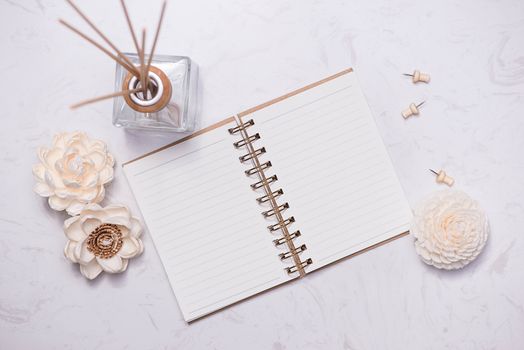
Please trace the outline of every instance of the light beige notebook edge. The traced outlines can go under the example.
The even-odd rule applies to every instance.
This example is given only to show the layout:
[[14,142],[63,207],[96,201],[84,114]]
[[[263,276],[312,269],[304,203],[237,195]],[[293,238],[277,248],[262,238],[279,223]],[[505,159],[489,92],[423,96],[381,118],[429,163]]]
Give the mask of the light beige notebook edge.
[[[250,156],[255,174],[259,178],[260,188],[264,189],[268,202],[272,202],[269,210],[274,217],[279,211],[279,206],[275,199],[271,198],[272,189],[268,179],[263,170],[264,163],[258,160],[257,150],[251,146],[253,138],[246,131],[246,123],[250,123],[245,118],[256,112],[281,102],[352,72],[354,71],[350,68],[336,74],[259,105],[239,113],[235,116],[230,117],[209,126],[174,142],[145,154],[128,162],[121,164],[124,168],[135,162],[200,136],[235,122],[236,128],[236,132],[229,132],[241,136],[240,140],[247,149]],[[303,252],[299,250],[300,246],[293,244],[293,232],[287,230],[287,225],[283,216],[277,220],[276,228],[281,230],[283,242],[287,244],[289,258],[294,260],[292,272],[297,274],[287,280],[283,280],[269,287],[251,294],[242,298],[224,305],[217,307],[201,316],[189,320],[184,316],[189,323],[205,315],[212,314],[224,308],[264,292],[289,281],[304,276],[307,272],[308,260],[301,260],[299,254]],[[321,264],[320,269],[337,262],[350,258],[385,244],[408,234],[407,228],[394,233],[387,237],[374,242],[362,248],[328,262]],[[390,162],[389,154],[387,154],[388,160]],[[405,224],[402,228],[406,228]]]

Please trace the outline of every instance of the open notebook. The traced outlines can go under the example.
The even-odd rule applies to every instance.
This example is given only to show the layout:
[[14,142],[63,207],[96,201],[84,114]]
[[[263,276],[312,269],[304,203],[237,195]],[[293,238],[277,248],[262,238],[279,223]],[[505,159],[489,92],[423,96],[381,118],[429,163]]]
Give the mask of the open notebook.
[[124,164],[124,170],[159,254],[185,320],[190,321],[263,291],[307,274],[335,261],[377,245],[407,232],[411,218],[411,212],[354,72],[350,69],[222,121],[172,144]]

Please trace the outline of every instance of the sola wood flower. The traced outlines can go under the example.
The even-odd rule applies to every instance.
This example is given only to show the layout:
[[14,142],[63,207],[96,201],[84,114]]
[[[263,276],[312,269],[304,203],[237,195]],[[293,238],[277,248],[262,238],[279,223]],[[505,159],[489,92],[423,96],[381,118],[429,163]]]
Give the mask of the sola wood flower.
[[33,166],[33,172],[36,182],[33,190],[41,196],[48,197],[48,201],[51,208],[58,211],[67,210],[68,214],[75,215],[88,203],[100,203],[105,195],[104,185],[113,179],[114,158],[107,151],[106,146],[102,141],[90,139],[82,132],[64,132],[54,136],[52,148],[39,148],[38,153],[40,163]]
[[424,201],[415,211],[411,231],[415,238],[415,244],[416,250],[425,263],[443,269],[458,269],[464,267],[477,257],[485,245],[489,232],[489,226],[487,217],[478,204],[465,193],[453,190],[445,190],[437,192]]
[[131,216],[129,210],[123,206],[108,206],[104,208],[96,204],[89,204],[82,210],[78,216],[71,217],[64,222],[64,232],[69,240],[65,247],[64,252],[67,259],[80,265],[80,271],[87,279],[94,279],[103,271],[110,273],[119,273],[126,270],[128,263],[128,259],[135,257],[143,252],[143,244],[139,238],[142,228],[138,219]]

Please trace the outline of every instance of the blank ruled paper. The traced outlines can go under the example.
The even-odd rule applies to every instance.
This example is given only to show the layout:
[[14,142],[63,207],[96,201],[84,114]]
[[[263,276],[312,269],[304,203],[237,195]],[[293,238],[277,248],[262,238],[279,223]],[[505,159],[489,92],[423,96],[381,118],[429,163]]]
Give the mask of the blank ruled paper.
[[291,279],[285,272],[267,227],[250,185],[254,181],[247,178],[244,173],[246,167],[241,164],[238,158],[243,152],[235,149],[232,144],[240,137],[230,135],[227,129],[237,125],[233,122],[124,166],[124,170],[172,286],[186,322]]
[[313,264],[306,270],[311,271],[408,230],[411,217],[411,212],[359,85],[355,73],[351,72],[245,116],[246,120],[252,118],[257,122],[252,131],[260,133],[262,142],[273,165],[272,171],[278,175],[278,185],[283,188],[290,206],[286,214],[295,216],[295,227],[302,232],[301,241],[307,244],[308,249],[300,254],[305,258],[313,258]]

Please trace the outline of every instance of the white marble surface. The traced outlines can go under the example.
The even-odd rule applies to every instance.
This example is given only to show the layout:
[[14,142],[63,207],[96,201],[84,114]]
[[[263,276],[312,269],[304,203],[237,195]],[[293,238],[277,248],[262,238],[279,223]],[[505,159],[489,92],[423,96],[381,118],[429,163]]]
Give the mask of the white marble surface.
[[[65,214],[54,212],[32,192],[31,165],[36,162],[36,147],[49,143],[54,133],[63,130],[83,130],[106,141],[119,163],[173,140],[175,136],[156,138],[132,135],[111,126],[112,103],[108,101],[71,112],[66,106],[83,98],[112,91],[114,66],[107,58],[57,24],[58,16],[80,25],[81,21],[62,0],[0,0],[0,99],[3,105],[0,132],[0,349],[10,349],[460,349],[521,349],[524,345],[524,3],[519,0],[481,1],[434,1],[380,0],[358,1],[174,1],[170,3],[157,52],[169,54],[184,54],[193,57],[201,67],[202,126],[351,66],[355,68],[411,205],[438,188],[427,167],[444,168],[457,180],[456,185],[480,201],[491,219],[492,234],[481,257],[462,271],[442,272],[424,265],[415,254],[410,236],[239,304],[189,325],[183,321],[149,235],[144,235],[146,250],[143,256],[131,262],[125,275],[106,275],[93,282],[86,281],[61,253],[66,241],[61,228]],[[123,49],[133,48],[117,0],[78,2]],[[126,203],[138,214],[138,210],[119,166],[104,203]],[[154,28],[160,1],[128,1],[136,22]],[[418,68],[433,74],[430,85],[413,85],[400,74]],[[406,121],[398,114],[408,103],[426,100],[420,117]]]

